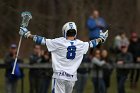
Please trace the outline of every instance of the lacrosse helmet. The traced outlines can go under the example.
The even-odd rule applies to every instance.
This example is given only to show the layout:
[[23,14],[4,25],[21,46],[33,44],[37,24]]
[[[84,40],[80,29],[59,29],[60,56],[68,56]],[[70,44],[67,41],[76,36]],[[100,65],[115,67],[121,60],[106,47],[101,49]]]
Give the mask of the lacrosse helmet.
[[62,29],[63,36],[66,38],[68,36],[72,36],[76,37],[77,33],[77,28],[75,22],[68,22],[66,23],[65,23]]

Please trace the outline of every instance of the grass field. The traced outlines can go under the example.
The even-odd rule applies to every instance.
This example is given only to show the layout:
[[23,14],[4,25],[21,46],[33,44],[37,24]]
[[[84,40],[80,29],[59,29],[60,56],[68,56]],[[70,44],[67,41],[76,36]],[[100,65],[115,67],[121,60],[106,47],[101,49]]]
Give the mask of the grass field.
[[[112,76],[111,79],[111,85],[109,89],[109,92],[107,93],[117,93],[117,89],[116,85],[117,87],[116,82],[115,71],[114,71]],[[1,69],[0,70],[0,93],[5,93],[5,89],[4,78],[4,74],[5,70]],[[29,93],[29,85],[28,74],[28,70],[26,69],[23,71],[25,72],[24,85],[24,93]],[[91,79],[89,76],[88,82],[86,86],[85,91],[84,93],[94,93],[93,90],[94,90],[93,87],[91,80]],[[138,87],[139,87],[137,90],[132,90],[129,88],[129,84],[130,85],[128,80],[127,79],[126,86],[126,93],[140,93],[140,83],[139,81],[138,85],[139,83]],[[21,93],[21,83],[19,80],[17,91],[17,93]],[[51,93],[50,91],[49,93]]]

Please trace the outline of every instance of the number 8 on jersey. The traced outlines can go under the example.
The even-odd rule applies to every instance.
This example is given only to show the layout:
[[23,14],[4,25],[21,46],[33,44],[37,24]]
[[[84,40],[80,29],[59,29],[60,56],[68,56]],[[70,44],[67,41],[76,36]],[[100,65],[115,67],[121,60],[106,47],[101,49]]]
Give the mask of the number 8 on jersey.
[[67,54],[66,58],[69,59],[74,59],[76,55],[76,47],[74,46],[68,46],[67,50]]

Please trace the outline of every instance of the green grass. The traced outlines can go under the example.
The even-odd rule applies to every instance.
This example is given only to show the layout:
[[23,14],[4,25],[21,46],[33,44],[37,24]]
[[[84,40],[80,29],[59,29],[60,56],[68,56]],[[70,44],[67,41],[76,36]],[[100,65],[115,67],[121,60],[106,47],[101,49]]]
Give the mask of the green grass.
[[[109,89],[108,93],[117,93],[116,77],[115,72],[114,71],[111,78],[111,85]],[[5,70],[4,69],[0,69],[0,93],[5,93],[5,87],[4,80],[5,82],[4,78],[4,74]],[[29,93],[29,85],[28,74],[28,70],[26,69],[23,71],[25,72],[24,85],[24,93]],[[93,93],[93,87],[90,76],[89,78],[85,89],[85,92],[83,93]],[[136,89],[138,90],[131,90],[129,87],[130,85],[128,80],[127,79],[126,86],[126,93],[140,93],[140,88]],[[19,81],[17,91],[17,93],[21,93],[21,81]],[[140,82],[138,83],[139,85],[138,86],[140,87]],[[49,93],[51,93],[50,91]]]
[[[114,71],[111,77],[111,83],[110,81],[111,85],[110,83],[110,89],[109,87],[108,93],[118,93],[117,90],[117,84],[116,79],[116,75],[115,71]],[[127,80],[125,85],[126,93],[140,93],[140,88],[139,88],[136,90],[134,90],[130,89],[130,84],[129,80]],[[90,76],[87,84],[87,85],[85,89],[85,92],[83,93],[95,93],[93,92],[94,88],[93,90],[93,85],[91,81],[91,80]],[[140,87],[140,80],[138,83],[138,87]]]

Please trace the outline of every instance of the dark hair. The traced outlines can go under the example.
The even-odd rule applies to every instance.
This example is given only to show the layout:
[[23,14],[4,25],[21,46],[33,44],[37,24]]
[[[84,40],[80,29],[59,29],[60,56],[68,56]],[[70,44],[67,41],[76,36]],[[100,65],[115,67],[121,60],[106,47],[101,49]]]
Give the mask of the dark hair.
[[48,50],[46,50],[45,49],[44,54],[49,54]]
[[41,45],[37,44],[36,44],[32,47],[36,48],[36,46],[39,46],[41,50]]
[[120,35],[127,34],[124,32],[120,32]]
[[71,36],[75,36],[76,34],[76,30],[74,29],[70,29],[69,31],[68,29],[66,36],[70,37]]

